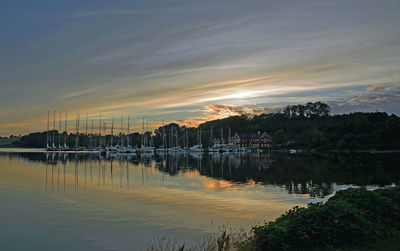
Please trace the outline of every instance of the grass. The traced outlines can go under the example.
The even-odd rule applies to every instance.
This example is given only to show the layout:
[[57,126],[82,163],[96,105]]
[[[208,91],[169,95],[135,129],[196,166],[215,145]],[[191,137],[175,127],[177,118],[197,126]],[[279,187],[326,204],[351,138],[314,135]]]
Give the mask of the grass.
[[156,238],[149,243],[146,249],[148,251],[196,251],[200,250],[215,251],[225,250],[223,251],[243,250],[243,245],[252,235],[252,231],[241,228],[237,229],[231,228],[227,228],[223,227],[220,230],[218,235],[209,235],[203,236],[197,239],[192,242],[186,242],[178,241],[168,238],[164,237]]

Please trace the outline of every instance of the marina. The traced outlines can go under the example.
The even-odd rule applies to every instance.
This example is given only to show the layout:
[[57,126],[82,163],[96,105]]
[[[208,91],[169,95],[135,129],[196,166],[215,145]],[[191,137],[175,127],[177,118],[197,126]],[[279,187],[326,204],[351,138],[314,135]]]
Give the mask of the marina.
[[[150,154],[160,153],[169,154],[201,154],[206,151],[210,154],[219,153],[243,153],[270,147],[272,146],[272,137],[266,133],[262,134],[237,134],[231,137],[231,129],[229,129],[229,134],[224,139],[223,128],[220,129],[221,133],[220,138],[213,138],[213,129],[212,127],[208,147],[203,147],[202,140],[202,132],[200,127],[196,129],[196,143],[191,145],[186,127],[181,134],[182,138],[179,138],[178,130],[179,126],[170,126],[169,134],[165,129],[166,126],[162,126],[162,142],[157,147],[154,143],[154,137],[153,132],[149,131],[148,122],[145,126],[145,117],[142,118],[141,135],[141,141],[135,143],[132,137],[134,133],[130,127],[130,116],[127,116],[127,126],[123,122],[123,117],[121,113],[119,132],[115,136],[115,119],[114,114],[111,120],[109,130],[106,122],[102,118],[100,113],[97,128],[94,127],[94,120],[89,121],[87,112],[85,124],[84,132],[81,131],[81,120],[79,112],[76,114],[75,127],[74,132],[68,133],[68,113],[65,111],[65,121],[61,120],[62,112],[59,112],[58,127],[56,129],[56,112],[54,111],[52,128],[50,128],[50,110],[48,114],[46,136],[46,151],[94,151],[104,155],[108,153],[131,154],[135,153]],[[75,137],[73,147],[68,143],[67,138]],[[61,127],[63,122],[64,128]],[[91,123],[90,128],[87,127]]]

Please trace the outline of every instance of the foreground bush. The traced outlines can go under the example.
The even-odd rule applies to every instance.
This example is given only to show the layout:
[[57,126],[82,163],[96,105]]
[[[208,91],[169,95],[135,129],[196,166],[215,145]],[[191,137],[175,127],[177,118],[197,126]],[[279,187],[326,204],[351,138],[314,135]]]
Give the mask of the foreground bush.
[[364,188],[351,188],[338,192],[325,203],[315,203],[309,204],[307,208],[303,208],[295,207],[284,214],[277,219],[262,226],[258,226],[253,229],[254,235],[248,242],[243,245],[245,249],[268,250],[302,250],[319,249],[360,247],[372,245],[378,241],[389,239],[399,235],[400,227],[400,187],[394,187],[386,189],[380,189],[373,191],[369,191]]

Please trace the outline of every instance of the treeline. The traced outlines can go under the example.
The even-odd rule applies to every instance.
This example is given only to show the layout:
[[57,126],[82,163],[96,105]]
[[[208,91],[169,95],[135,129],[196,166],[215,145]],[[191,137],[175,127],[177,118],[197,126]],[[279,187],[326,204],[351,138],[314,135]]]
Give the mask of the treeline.
[[[203,123],[199,126],[202,136],[201,140],[204,147],[209,146],[213,138],[229,138],[229,131],[232,137],[235,133],[248,133],[267,132],[272,136],[275,148],[296,148],[322,150],[365,150],[369,149],[386,150],[400,149],[400,118],[395,115],[389,115],[383,112],[364,113],[360,112],[332,116],[328,105],[321,102],[316,102],[303,105],[294,105],[285,107],[282,111],[275,113],[263,114],[250,118],[246,116],[235,116]],[[181,146],[185,145],[187,137],[190,146],[198,143],[197,128],[181,126],[172,123],[157,129],[153,132],[147,132],[147,136],[151,138],[150,142],[157,147],[161,145],[163,132],[165,132],[167,145],[176,140],[176,136],[170,137],[171,134],[178,135],[178,141]],[[21,137],[17,144],[26,147],[46,147],[46,132],[41,133],[34,133]],[[142,135],[138,133],[133,133],[127,136],[113,135],[113,143],[125,142],[128,136],[130,144],[140,146]],[[94,141],[99,144],[98,136],[79,134],[79,142],[83,145],[88,145]],[[74,146],[76,141],[76,134],[67,134],[67,145]],[[108,144],[112,135],[108,135],[102,140]],[[55,131],[56,146],[59,132]],[[62,134],[61,143],[65,142]]]

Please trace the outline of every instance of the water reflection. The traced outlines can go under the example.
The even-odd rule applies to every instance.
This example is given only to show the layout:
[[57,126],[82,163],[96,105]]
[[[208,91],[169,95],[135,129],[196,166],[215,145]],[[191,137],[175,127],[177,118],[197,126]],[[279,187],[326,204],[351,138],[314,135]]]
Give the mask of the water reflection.
[[[0,153],[4,157],[14,160],[26,160],[34,162],[42,162],[45,166],[45,190],[53,192],[65,191],[71,188],[75,191],[86,191],[95,187],[99,189],[114,189],[129,190],[134,188],[133,183],[139,181],[142,186],[147,184],[151,180],[157,180],[161,173],[160,185],[164,183],[165,174],[171,177],[196,175],[210,178],[205,185],[209,191],[226,190],[255,185],[275,186],[285,190],[290,194],[304,194],[314,197],[322,198],[334,192],[336,185],[346,184],[363,185],[389,185],[400,181],[400,171],[396,167],[400,157],[396,154],[340,154],[318,155],[288,155],[284,153],[264,153],[197,155],[142,155],[130,154],[101,156],[96,153],[34,153],[20,152],[18,153]],[[139,173],[132,173],[138,169]]]

